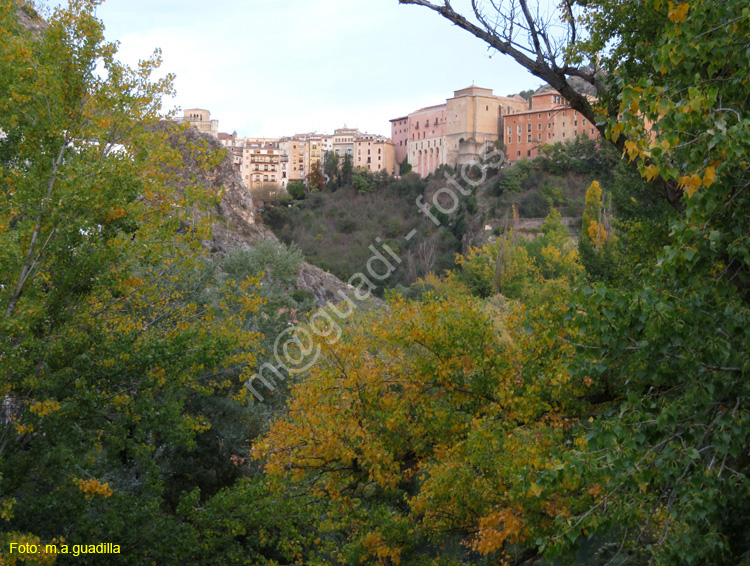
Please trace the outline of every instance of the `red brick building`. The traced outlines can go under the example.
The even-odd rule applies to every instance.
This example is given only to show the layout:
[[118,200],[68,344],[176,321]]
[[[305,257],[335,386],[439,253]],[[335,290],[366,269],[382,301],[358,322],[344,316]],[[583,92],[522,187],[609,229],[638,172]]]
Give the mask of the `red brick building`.
[[599,134],[594,125],[575,110],[574,111],[556,90],[545,90],[532,95],[531,110],[504,116],[504,142],[506,146],[506,158],[509,163],[522,159],[532,159],[537,156],[539,146],[568,141],[585,134],[592,139],[597,138]]

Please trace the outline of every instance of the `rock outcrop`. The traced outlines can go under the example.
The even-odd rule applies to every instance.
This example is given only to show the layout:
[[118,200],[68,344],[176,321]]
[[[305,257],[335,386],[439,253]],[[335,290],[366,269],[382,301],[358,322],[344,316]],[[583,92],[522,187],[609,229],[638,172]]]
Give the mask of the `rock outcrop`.
[[[262,239],[279,242],[271,230],[256,222],[251,194],[242,182],[240,173],[234,166],[228,155],[219,165],[207,170],[199,166],[198,159],[204,153],[195,149],[205,147],[209,150],[218,150],[223,147],[217,138],[190,128],[184,129],[164,120],[156,128],[167,133],[170,145],[181,152],[183,161],[180,167],[173,170],[179,191],[191,184],[198,184],[223,195],[213,214],[214,218],[211,241],[204,243],[211,253],[223,254],[237,248],[252,247]],[[350,294],[353,288],[326,271],[303,261],[298,274],[297,287],[312,293],[319,304],[342,301],[339,291]]]
[[18,0],[16,3],[16,15],[21,26],[28,30],[33,37],[39,38],[48,26],[47,24],[30,4],[22,0]]

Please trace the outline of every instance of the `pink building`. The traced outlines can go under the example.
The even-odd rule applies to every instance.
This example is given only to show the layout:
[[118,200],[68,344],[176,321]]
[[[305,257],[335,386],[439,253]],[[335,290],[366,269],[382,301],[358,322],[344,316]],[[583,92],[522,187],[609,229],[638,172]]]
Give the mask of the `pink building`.
[[395,157],[396,163],[400,165],[408,155],[408,143],[409,137],[408,120],[408,116],[405,116],[390,120],[392,129],[392,134],[391,138],[395,147]]
[[408,158],[413,170],[423,177],[433,172],[441,164],[445,162],[446,106],[445,104],[423,108],[408,115]]

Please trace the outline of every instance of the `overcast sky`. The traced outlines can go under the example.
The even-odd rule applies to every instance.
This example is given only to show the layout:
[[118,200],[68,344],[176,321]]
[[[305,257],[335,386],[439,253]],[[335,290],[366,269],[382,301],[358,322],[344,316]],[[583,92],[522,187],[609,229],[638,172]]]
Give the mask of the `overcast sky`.
[[160,46],[164,55],[163,70],[175,73],[177,96],[168,106],[208,108],[222,131],[247,136],[276,137],[304,132],[330,133],[345,124],[372,133],[390,135],[390,120],[425,106],[443,103],[454,91],[474,83],[504,95],[539,86],[541,82],[505,56],[496,53],[491,59],[484,43],[423,7],[399,5],[397,0],[108,0],[97,10],[106,27],[106,39],[120,41],[120,60],[133,64]]

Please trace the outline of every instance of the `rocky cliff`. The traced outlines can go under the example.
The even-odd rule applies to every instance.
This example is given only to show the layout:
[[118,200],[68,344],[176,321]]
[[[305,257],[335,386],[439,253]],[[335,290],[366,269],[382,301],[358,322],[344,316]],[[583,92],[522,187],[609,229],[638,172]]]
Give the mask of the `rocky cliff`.
[[[256,222],[250,191],[243,185],[239,171],[235,168],[229,155],[217,166],[207,170],[199,166],[198,160],[202,152],[195,152],[196,148],[205,147],[210,150],[223,150],[221,143],[211,135],[202,133],[192,128],[183,129],[170,122],[163,121],[156,128],[167,133],[168,143],[180,152],[183,160],[181,166],[172,170],[179,190],[183,190],[190,183],[198,183],[215,192],[224,194],[213,212],[213,240],[204,244],[213,254],[223,254],[233,249],[253,246],[262,239],[278,242],[277,238],[268,228]],[[300,267],[297,284],[298,288],[313,293],[318,303],[337,302],[341,300],[338,290],[349,293],[352,287],[322,269],[305,262]]]

